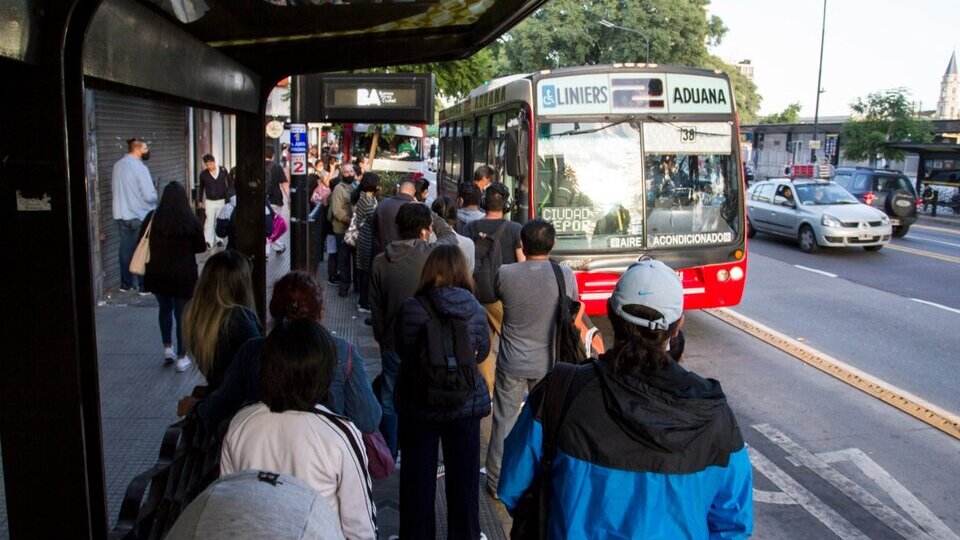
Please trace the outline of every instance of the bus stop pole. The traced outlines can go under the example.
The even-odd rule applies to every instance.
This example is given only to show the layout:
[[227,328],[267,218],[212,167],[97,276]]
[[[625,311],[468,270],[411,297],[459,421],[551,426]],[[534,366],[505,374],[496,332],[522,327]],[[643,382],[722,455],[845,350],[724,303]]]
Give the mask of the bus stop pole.
[[291,270],[302,270],[312,274],[312,270],[309,266],[310,257],[309,212],[309,201],[307,169],[307,138],[306,125],[297,122],[300,118],[299,111],[293,111],[293,122],[290,126],[291,181],[290,195],[291,213]]

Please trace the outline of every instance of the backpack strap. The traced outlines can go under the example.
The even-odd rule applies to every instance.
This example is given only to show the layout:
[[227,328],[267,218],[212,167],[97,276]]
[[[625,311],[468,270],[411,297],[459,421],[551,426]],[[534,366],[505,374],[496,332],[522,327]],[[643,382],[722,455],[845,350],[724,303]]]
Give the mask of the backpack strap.
[[502,234],[503,234],[507,227],[511,222],[504,219],[504,222],[500,224],[491,236],[495,242],[499,242],[501,239]]
[[554,326],[553,353],[552,363],[551,367],[559,363],[559,342],[560,334],[559,327],[563,322],[563,312],[566,308],[566,304],[565,300],[566,294],[565,280],[559,265],[551,260],[550,263],[556,280],[559,291],[556,319]]
[[541,472],[538,516],[539,520],[539,525],[538,529],[541,540],[546,538],[552,470],[552,462],[556,452],[556,437],[564,415],[569,395],[570,387],[578,371],[577,365],[566,363],[558,363],[553,370],[541,405],[542,409],[541,416],[543,427],[543,453],[541,461]]

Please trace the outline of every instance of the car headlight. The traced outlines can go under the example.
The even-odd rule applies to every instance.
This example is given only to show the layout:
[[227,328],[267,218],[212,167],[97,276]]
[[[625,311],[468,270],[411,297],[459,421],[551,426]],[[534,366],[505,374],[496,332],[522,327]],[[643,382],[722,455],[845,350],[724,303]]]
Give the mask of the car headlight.
[[842,226],[841,222],[837,219],[827,214],[824,214],[821,219],[821,222],[823,226],[838,228]]
[[880,220],[882,224],[886,225],[890,224],[890,220],[888,216],[885,214],[881,214],[881,218]]

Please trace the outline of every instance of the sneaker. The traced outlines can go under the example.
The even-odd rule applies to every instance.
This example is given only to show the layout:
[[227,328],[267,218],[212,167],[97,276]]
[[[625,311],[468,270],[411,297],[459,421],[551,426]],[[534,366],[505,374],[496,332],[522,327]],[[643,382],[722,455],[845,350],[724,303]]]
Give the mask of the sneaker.
[[118,289],[121,293],[125,293],[130,292],[136,290],[131,286],[121,285]]
[[359,304],[357,308],[359,313],[365,314],[369,314],[371,313],[371,309],[369,307],[359,306]]
[[177,372],[184,372],[188,370],[192,362],[189,357],[184,356],[176,360],[176,365],[175,367]]
[[445,465],[442,463],[437,466],[437,478],[440,478],[445,476]]
[[151,295],[152,293],[140,289],[137,293],[140,297],[146,297]]
[[479,540],[487,540],[487,535],[486,537],[485,533],[481,532],[480,535]]
[[176,359],[175,353],[172,347],[165,347],[163,352],[164,356],[164,363],[167,364],[173,363]]
[[337,276],[330,276],[326,281],[330,284],[339,284],[339,277]]

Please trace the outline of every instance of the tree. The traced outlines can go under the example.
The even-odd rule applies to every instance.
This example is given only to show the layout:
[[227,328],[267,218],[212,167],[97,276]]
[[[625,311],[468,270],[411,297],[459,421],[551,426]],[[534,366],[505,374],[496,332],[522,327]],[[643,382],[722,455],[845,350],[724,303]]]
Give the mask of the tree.
[[707,17],[705,9],[710,0],[630,0],[552,0],[518,25],[489,48],[495,61],[494,68],[498,76],[571,66],[628,62],[644,62],[646,53],[646,40],[638,34],[600,25],[599,21],[605,19],[617,25],[638,30],[650,40],[650,59],[651,63],[698,66],[724,70],[729,76],[733,85],[741,121],[748,122],[755,118],[760,102],[755,85],[732,66],[709,54],[708,44],[719,44],[727,30],[721,19],[715,16]]
[[843,134],[845,141],[843,152],[847,159],[859,161],[868,161],[874,164],[881,158],[891,161],[899,161],[905,158],[905,153],[901,150],[889,148],[886,143],[895,142],[910,142],[923,143],[932,141],[933,126],[929,121],[916,118],[908,98],[909,94],[905,87],[870,93],[865,99],[859,98],[851,105],[854,118],[843,125]]
[[800,103],[792,103],[786,107],[783,111],[760,118],[759,123],[762,124],[794,124],[798,122],[799,118],[799,113],[801,109]]

